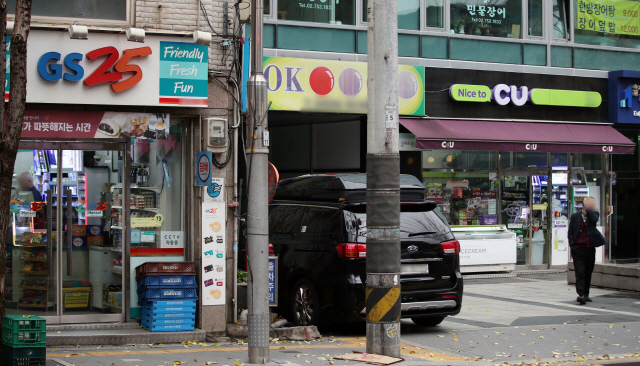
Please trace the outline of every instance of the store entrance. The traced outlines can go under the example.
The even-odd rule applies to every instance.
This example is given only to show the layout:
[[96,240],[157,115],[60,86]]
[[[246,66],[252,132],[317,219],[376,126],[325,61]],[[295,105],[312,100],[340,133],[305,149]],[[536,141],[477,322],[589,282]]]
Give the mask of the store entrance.
[[7,240],[7,268],[6,313],[12,315],[35,315],[44,317],[48,324],[125,321],[125,300],[122,290],[127,259],[122,249],[126,238],[122,231],[127,205],[122,205],[118,208],[112,205],[127,179],[124,155],[126,146],[122,143],[21,142],[14,169],[12,196],[10,234]]
[[531,169],[527,171],[505,173],[501,178],[501,215],[502,223],[506,225],[508,229],[516,233],[517,237],[517,265],[523,265],[534,269],[543,267],[547,268],[549,264],[550,250],[551,204],[550,197],[552,192],[549,188],[549,178],[547,170]]

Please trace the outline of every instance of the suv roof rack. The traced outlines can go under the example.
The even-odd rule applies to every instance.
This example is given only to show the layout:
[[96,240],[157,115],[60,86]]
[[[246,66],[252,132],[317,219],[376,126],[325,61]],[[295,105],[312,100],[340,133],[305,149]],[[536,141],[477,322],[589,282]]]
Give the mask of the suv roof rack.
[[[366,202],[366,174],[362,173],[358,174],[342,174],[308,175],[286,179],[279,181],[274,200],[314,201],[337,202],[347,202],[351,203]],[[413,202],[426,200],[426,189],[422,184],[415,176],[400,174],[401,202]]]

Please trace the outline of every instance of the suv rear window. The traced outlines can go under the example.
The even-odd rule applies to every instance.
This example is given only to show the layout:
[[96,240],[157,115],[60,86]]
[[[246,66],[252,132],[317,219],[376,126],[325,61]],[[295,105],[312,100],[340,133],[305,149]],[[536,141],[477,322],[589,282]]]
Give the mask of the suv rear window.
[[[438,209],[425,212],[401,212],[400,223],[400,239],[408,238],[410,233],[433,232],[429,234],[420,235],[420,237],[437,237],[445,234],[450,233],[450,227]],[[359,243],[366,243],[367,230],[366,225],[366,213],[356,213],[345,210],[345,224],[347,233],[350,236],[349,241],[353,241]]]

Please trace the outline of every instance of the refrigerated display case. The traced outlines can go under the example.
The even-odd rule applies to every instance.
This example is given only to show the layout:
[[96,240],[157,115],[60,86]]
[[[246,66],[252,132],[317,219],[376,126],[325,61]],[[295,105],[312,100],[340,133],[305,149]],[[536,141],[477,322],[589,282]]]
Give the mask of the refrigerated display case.
[[515,270],[515,266],[517,261],[517,244],[518,240],[515,232],[511,231],[504,225],[491,225],[489,226],[452,226],[451,228],[455,237],[460,243],[461,250],[460,255],[461,272],[465,273],[478,272],[507,272]]

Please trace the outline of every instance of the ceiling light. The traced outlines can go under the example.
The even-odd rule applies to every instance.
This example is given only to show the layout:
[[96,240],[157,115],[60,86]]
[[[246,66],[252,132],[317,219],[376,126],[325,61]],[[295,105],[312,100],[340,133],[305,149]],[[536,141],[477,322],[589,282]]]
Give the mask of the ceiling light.
[[145,43],[144,42],[145,36],[145,30],[140,28],[136,28],[130,27],[126,29],[126,36],[128,41]]
[[71,39],[88,39],[88,29],[86,26],[78,25],[70,25],[68,29],[70,36]]
[[196,30],[193,34],[194,43],[202,45],[208,46],[211,44],[212,38],[212,34],[209,32],[200,31]]

